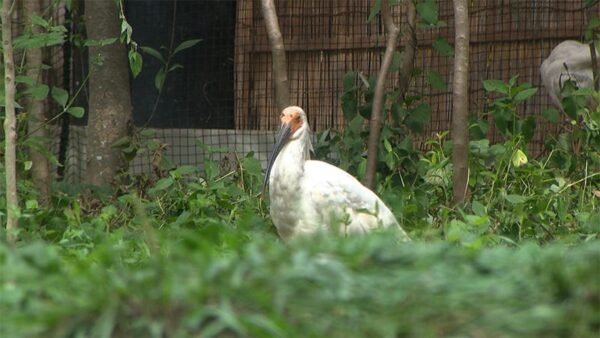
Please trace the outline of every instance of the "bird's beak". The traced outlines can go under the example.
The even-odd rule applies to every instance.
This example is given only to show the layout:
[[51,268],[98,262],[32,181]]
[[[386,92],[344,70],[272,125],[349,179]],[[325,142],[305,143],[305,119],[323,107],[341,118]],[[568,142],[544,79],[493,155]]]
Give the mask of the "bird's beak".
[[270,173],[273,165],[278,155],[281,151],[289,139],[292,129],[290,123],[282,123],[280,128],[276,136],[275,144],[266,169],[265,176],[262,193],[263,197],[269,183]]

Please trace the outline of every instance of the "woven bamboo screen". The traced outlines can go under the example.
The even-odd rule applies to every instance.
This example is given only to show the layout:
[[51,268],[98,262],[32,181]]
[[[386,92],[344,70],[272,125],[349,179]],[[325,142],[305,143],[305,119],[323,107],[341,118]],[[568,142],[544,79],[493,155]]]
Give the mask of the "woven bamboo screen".
[[[349,71],[359,71],[366,75],[377,74],[385,42],[383,27],[378,16],[367,24],[367,18],[374,0],[275,0],[287,55],[291,102],[305,108],[314,129],[341,128],[343,124],[340,102],[343,75]],[[566,39],[581,39],[589,14],[600,15],[600,7],[596,5],[587,14],[583,7],[583,1],[569,0],[477,0],[471,2],[470,107],[472,112],[483,112],[487,99],[480,80],[493,79],[508,80],[512,75],[520,74],[519,80],[540,87],[539,66],[555,45]],[[277,122],[271,78],[271,56],[258,0],[237,1],[235,56],[235,122],[238,129],[271,130],[277,128]],[[421,93],[432,106],[432,120],[427,133],[450,129],[452,101],[452,57],[442,56],[431,48],[432,41],[443,36],[453,45],[454,30],[452,0],[438,0],[440,19],[447,23],[447,27],[431,29],[418,29],[418,50],[414,67],[440,72],[448,85],[446,90],[431,89],[422,76],[415,78],[409,91]],[[546,91],[542,89],[521,108],[521,113],[538,115],[550,105]],[[545,133],[557,127],[542,123],[539,118],[532,149],[540,151]],[[401,6],[394,6],[394,16],[397,24],[402,25],[405,21]],[[493,140],[496,136],[492,127],[489,134]],[[401,50],[406,44],[406,38],[402,37]],[[388,84],[393,85],[396,79],[390,78]]]

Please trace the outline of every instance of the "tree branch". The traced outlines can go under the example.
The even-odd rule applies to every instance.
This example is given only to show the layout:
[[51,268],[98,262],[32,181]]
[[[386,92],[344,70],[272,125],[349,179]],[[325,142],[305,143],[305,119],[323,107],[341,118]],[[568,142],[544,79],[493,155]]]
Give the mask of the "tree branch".
[[[41,204],[46,206],[50,199],[50,190],[51,184],[50,167],[48,159],[45,155],[30,147],[29,153],[32,163],[31,174],[34,185],[39,194]],[[46,123],[46,115],[44,107],[44,101],[35,99],[30,96],[25,99],[25,104],[28,114],[28,131],[30,135],[45,143],[40,146],[45,146],[48,139],[48,135]],[[35,83],[39,83],[42,77],[41,67],[43,62],[43,51],[41,47],[39,48],[30,48],[26,54],[27,76],[34,80]],[[33,16],[41,16],[41,10],[39,0],[24,0],[23,8],[29,22]],[[42,33],[41,27],[33,24],[29,24],[33,33]]]
[[381,132],[382,116],[382,112],[384,104],[384,93],[386,80],[393,57],[394,52],[397,46],[399,33],[399,29],[394,25],[389,6],[388,0],[381,0],[381,15],[388,35],[387,37],[386,48],[379,73],[377,79],[374,95],[370,124],[370,130],[368,142],[367,159],[367,164],[364,184],[370,189],[374,189],[376,172],[377,156],[379,141]]
[[275,99],[278,111],[281,111],[289,105],[289,86],[287,74],[287,67],[285,49],[281,32],[279,26],[277,15],[273,0],[261,0],[262,12],[272,53],[272,79],[275,91]]
[[2,6],[1,12],[3,55],[5,70],[5,119],[4,123],[5,143],[6,198],[7,202],[6,206],[7,224],[6,222],[7,240],[14,243],[16,240],[16,236],[15,232],[18,226],[18,219],[14,209],[19,208],[16,183],[16,144],[17,136],[15,110],[15,97],[16,93],[15,82],[15,73],[12,40],[11,14],[12,10],[11,5],[12,1],[4,0]]
[[417,42],[416,29],[416,9],[413,0],[405,0],[407,17],[407,22],[404,31],[408,36],[408,40],[402,54],[402,64],[401,62],[398,78],[398,90],[400,94],[400,98],[404,98],[409,88],[413,73]]
[[600,74],[598,58],[596,51],[595,45],[595,41],[593,38],[589,45],[591,57],[592,75],[594,90],[596,91],[600,91]]
[[461,203],[466,199],[468,188],[468,145],[469,141],[468,118],[468,102],[469,60],[469,37],[470,29],[468,9],[468,4],[467,0],[454,0],[455,36],[455,51],[454,66],[453,89],[453,107],[452,130],[453,151],[452,155],[453,169],[453,200],[454,204]]

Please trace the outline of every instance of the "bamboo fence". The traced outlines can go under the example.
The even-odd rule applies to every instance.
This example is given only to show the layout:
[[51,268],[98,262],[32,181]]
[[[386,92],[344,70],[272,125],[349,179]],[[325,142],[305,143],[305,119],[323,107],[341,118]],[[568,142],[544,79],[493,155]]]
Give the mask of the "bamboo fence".
[[[314,129],[321,130],[328,128],[340,129],[344,125],[340,99],[343,89],[342,79],[348,71],[357,71],[368,76],[377,74],[385,45],[385,37],[379,15],[367,23],[373,0],[275,0],[279,21],[287,53],[291,102],[304,108]],[[470,88],[470,112],[482,113],[491,100],[482,87],[482,79],[498,79],[506,81],[514,75],[519,74],[519,82],[527,82],[541,88],[539,66],[555,45],[565,40],[581,40],[589,15],[600,15],[600,6],[584,10],[583,1],[565,0],[476,0],[471,3]],[[271,80],[271,56],[258,0],[237,1],[234,81],[235,103],[235,125],[237,129],[273,130],[279,127]],[[441,55],[430,46],[438,38],[445,38],[452,46],[454,35],[452,0],[438,0],[439,18],[447,24],[443,28],[419,28],[417,32],[418,48],[414,66],[420,69],[437,71],[446,82],[447,88],[443,90],[431,88],[422,74],[414,78],[409,91],[421,94],[432,107],[432,118],[424,136],[449,129],[452,112],[452,57]],[[559,126],[546,123],[538,117],[550,104],[546,90],[540,88],[537,94],[518,110],[523,116],[534,115],[538,124],[530,150],[537,153],[542,150],[545,134],[556,132]],[[397,24],[404,25],[405,15],[401,6],[393,6],[393,15]],[[490,122],[489,137],[495,142],[499,137]],[[394,73],[388,81],[390,88],[396,83]],[[402,36],[400,50],[407,44],[407,38]]]

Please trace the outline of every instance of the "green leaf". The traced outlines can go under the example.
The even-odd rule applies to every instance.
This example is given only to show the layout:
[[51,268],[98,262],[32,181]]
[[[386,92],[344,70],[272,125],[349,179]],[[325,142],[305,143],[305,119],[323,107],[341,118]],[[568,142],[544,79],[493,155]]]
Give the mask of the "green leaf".
[[182,65],[178,64],[173,64],[168,70],[168,72],[175,71],[173,70],[179,69],[183,69],[184,67]]
[[34,199],[29,199],[31,200],[27,200],[25,204],[26,209],[31,210],[37,209],[39,206],[38,201]]
[[179,52],[192,47],[194,46],[201,41],[203,40],[201,39],[190,39],[192,40],[187,40],[178,45],[173,52],[173,55],[177,54]]
[[474,213],[479,216],[483,216],[487,214],[487,212],[485,206],[480,202],[476,200],[474,200],[471,206]]
[[439,20],[438,15],[438,11],[437,6],[433,0],[427,0],[416,5],[416,10],[427,25],[434,26],[438,24]]
[[542,113],[542,117],[549,121],[550,122],[555,123],[559,123],[560,113],[557,109],[551,108],[547,108],[549,109],[545,109]]
[[444,80],[441,75],[437,71],[431,70],[426,73],[426,75],[427,79],[430,85],[434,88],[440,90],[446,90],[447,86]]
[[161,91],[165,80],[166,75],[165,72],[164,68],[160,68],[156,75],[154,80],[155,88],[159,91]]
[[132,27],[129,25],[127,21],[123,19],[121,23],[121,42],[126,41],[128,45],[129,43],[130,45],[132,32]]
[[108,39],[93,40],[89,39],[84,42],[84,46],[89,47],[100,46],[104,46],[109,45],[114,43],[119,39],[117,38],[106,38]]
[[130,50],[128,55],[129,59],[130,68],[132,72],[134,79],[141,72],[143,64],[143,60],[141,55],[136,51],[132,48]]
[[157,50],[153,48],[145,46],[143,46],[139,48],[144,52],[152,56],[162,62],[163,64],[166,63],[164,58],[162,54]]
[[371,8],[369,15],[367,19],[367,23],[371,22],[372,19],[380,12],[381,8],[381,0],[375,0],[374,4]]
[[83,117],[85,112],[84,108],[80,107],[69,107],[71,108],[67,109],[67,113],[68,113],[74,117],[78,118],[82,118]]
[[30,18],[32,24],[37,25],[44,28],[48,28],[49,27],[49,23],[44,19],[41,17],[36,15],[32,15]]
[[394,52],[391,65],[390,66],[390,71],[393,72],[399,71],[401,66],[402,57],[400,52],[396,51],[394,51]]
[[24,161],[24,169],[25,171],[29,171],[32,167],[33,162],[31,161]]
[[168,188],[174,184],[174,178],[169,176],[161,179],[157,182],[155,186],[149,190],[149,192],[154,193],[164,190]]
[[21,83],[26,84],[33,87],[35,82],[31,77],[22,75],[17,75],[15,78],[15,82],[17,83]]
[[410,130],[417,133],[421,133],[429,122],[431,118],[431,107],[426,103],[422,103],[410,111],[409,115],[405,118],[405,123]]
[[46,85],[42,84],[38,84],[31,87],[24,93],[31,95],[34,99],[38,100],[42,100],[46,98],[49,92],[49,87]]
[[508,202],[515,205],[525,203],[527,200],[527,198],[523,196],[514,194],[508,194],[510,195],[506,195],[505,198]]
[[52,97],[60,106],[64,108],[66,105],[68,101],[69,95],[67,91],[61,88],[57,87],[53,87],[51,93]]
[[131,140],[130,136],[124,136],[112,143],[111,147],[116,148],[120,148],[125,147],[130,145],[131,141]]
[[496,92],[504,94],[508,94],[509,90],[509,87],[503,82],[499,80],[483,80],[482,82],[485,90],[488,92]]
[[432,47],[440,54],[446,56],[450,56],[454,54],[454,50],[453,49],[445,38],[439,38],[439,37],[432,43]]
[[514,100],[518,103],[525,101],[527,99],[532,96],[537,92],[538,88],[528,88],[530,89],[525,89],[519,92],[515,95]]

